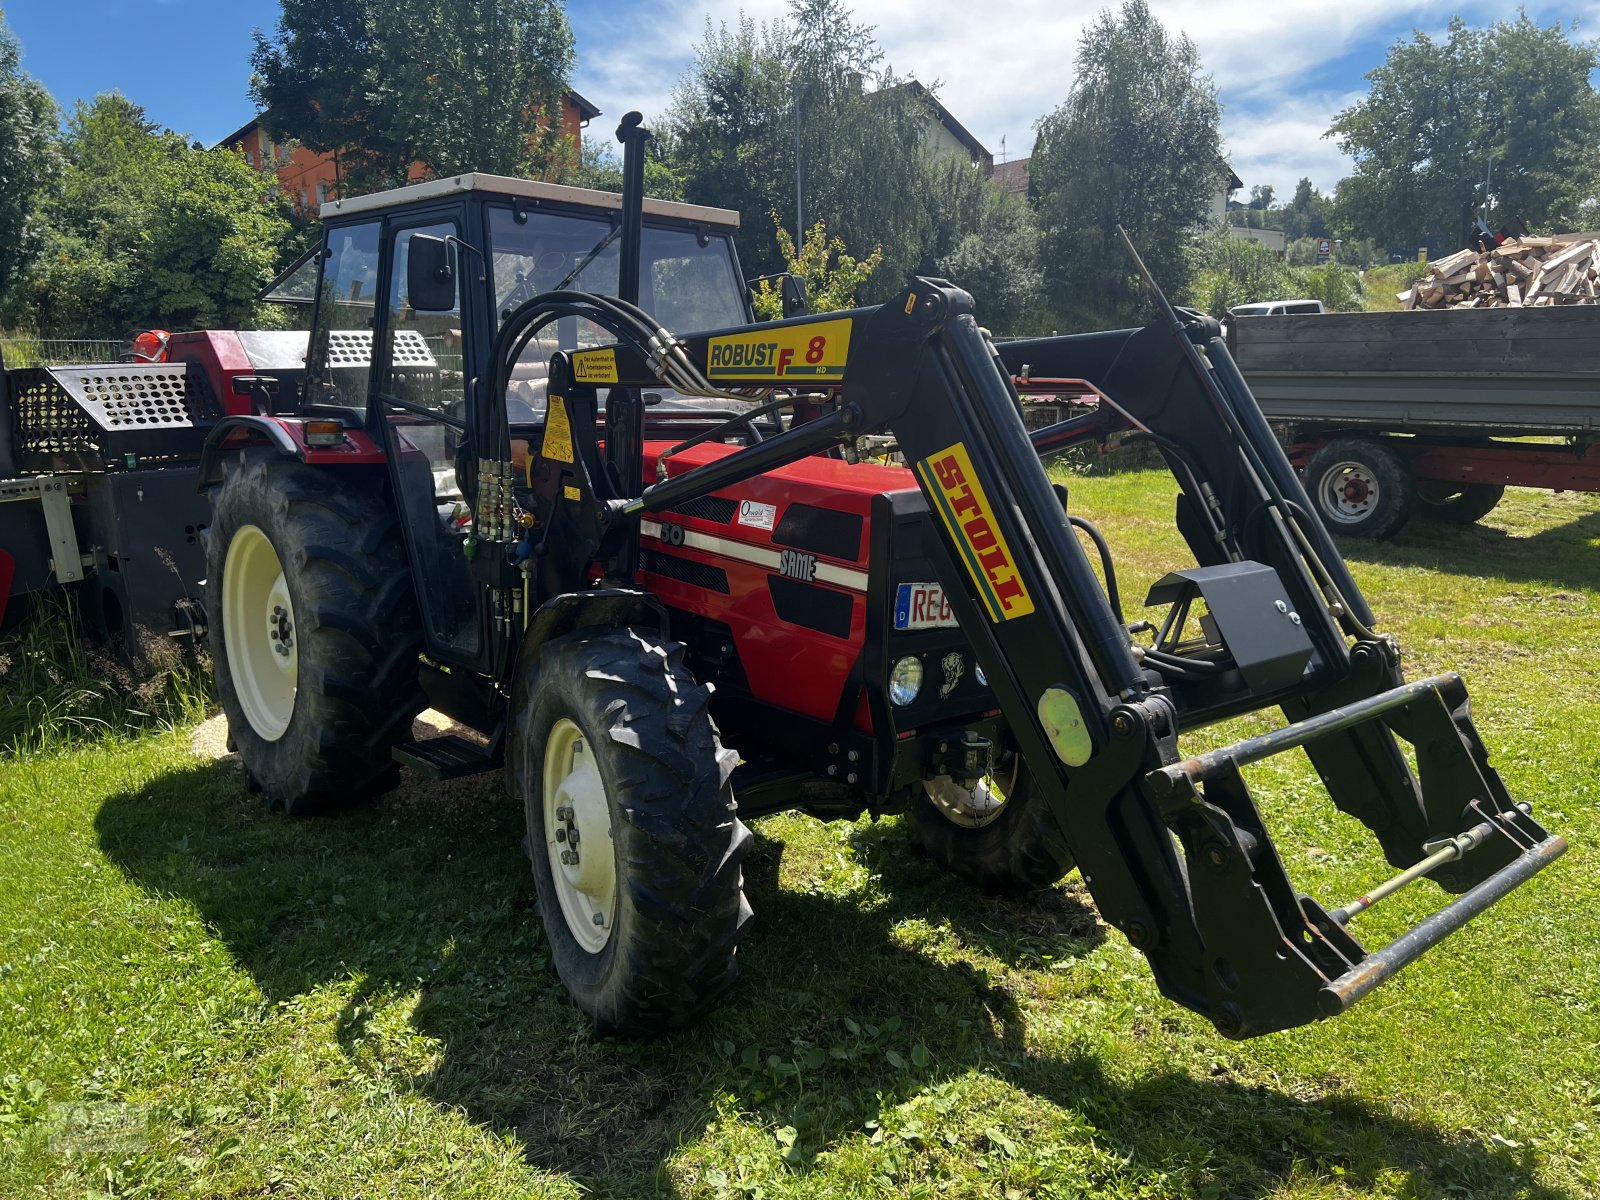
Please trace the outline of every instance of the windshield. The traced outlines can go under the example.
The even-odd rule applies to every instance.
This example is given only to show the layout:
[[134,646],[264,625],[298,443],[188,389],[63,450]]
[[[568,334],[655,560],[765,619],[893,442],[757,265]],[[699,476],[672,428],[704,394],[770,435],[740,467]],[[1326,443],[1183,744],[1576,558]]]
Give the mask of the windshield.
[[[532,211],[520,222],[509,207],[489,208],[490,254],[497,323],[536,294],[559,288],[616,295],[618,282],[620,243],[610,219],[600,216]],[[669,330],[680,333],[742,325],[747,321],[742,284],[735,270],[729,237],[719,233],[703,237],[694,230],[645,226],[641,251],[640,305]],[[611,343],[615,338],[599,326],[574,318],[563,318],[549,326],[523,352],[513,370],[507,397],[512,422],[531,419],[543,411],[548,359],[558,350]]]

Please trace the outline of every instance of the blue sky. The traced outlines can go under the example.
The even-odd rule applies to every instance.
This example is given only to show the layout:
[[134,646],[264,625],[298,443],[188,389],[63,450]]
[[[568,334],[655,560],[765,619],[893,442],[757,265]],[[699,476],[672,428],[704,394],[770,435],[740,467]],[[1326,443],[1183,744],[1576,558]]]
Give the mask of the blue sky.
[[[1218,84],[1225,109],[1223,134],[1235,169],[1246,184],[1270,183],[1285,193],[1305,174],[1326,190],[1348,171],[1348,163],[1322,134],[1334,114],[1364,93],[1363,74],[1381,62],[1388,44],[1418,28],[1437,33],[1458,12],[1475,24],[1514,15],[1516,5],[1465,0],[1150,0],[1166,26],[1190,33]],[[23,44],[24,66],[64,103],[115,88],[144,106],[152,119],[211,144],[252,116],[247,87],[252,28],[276,26],[277,0],[0,0],[7,21]],[[879,42],[895,72],[938,84],[942,101],[997,156],[1020,157],[1031,148],[1033,122],[1064,98],[1080,31],[1102,3],[1064,5],[1058,0],[1014,0],[982,7],[963,0],[859,0],[857,18],[876,27]],[[650,117],[665,108],[674,82],[688,66],[708,20],[732,23],[742,11],[763,20],[783,13],[783,0],[572,0],[567,9],[578,43],[574,86],[604,111],[594,128],[608,137],[622,111],[638,107]],[[1574,0],[1562,6],[1528,3],[1529,12],[1543,23],[1582,18],[1585,31],[1600,31],[1600,0]]]

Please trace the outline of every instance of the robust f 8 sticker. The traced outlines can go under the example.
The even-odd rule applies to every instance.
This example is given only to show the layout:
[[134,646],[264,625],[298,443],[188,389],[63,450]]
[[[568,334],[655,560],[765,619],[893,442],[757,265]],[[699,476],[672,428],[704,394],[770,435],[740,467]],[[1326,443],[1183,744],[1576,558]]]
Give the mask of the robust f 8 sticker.
[[831,319],[711,338],[708,347],[708,377],[714,380],[757,380],[780,379],[843,380],[849,349],[852,324],[851,319]]
[[1034,604],[1016,568],[1011,552],[992,518],[993,510],[983,490],[964,445],[959,442],[917,463],[917,470],[942,522],[949,532],[993,623],[1034,613]]

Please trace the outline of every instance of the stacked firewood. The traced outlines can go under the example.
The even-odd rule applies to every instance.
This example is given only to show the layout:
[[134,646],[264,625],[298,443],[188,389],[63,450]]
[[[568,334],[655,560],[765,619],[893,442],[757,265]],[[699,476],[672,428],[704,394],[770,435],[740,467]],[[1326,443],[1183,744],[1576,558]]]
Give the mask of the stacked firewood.
[[1600,238],[1569,239],[1546,237],[1513,238],[1488,251],[1464,250],[1429,264],[1429,274],[1397,296],[1405,309],[1529,307],[1600,303]]

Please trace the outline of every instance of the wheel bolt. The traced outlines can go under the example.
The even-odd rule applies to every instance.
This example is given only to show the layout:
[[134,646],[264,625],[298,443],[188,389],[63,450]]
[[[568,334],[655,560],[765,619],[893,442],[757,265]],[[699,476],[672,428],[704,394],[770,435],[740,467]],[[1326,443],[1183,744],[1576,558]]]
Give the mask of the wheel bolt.
[[580,839],[579,831],[575,828],[568,830],[568,844],[575,847],[579,843]]
[[555,837],[558,842],[565,842],[567,838],[567,833],[566,829],[562,828],[556,830]]
[[287,657],[290,652],[289,646],[285,643],[280,642],[275,648],[277,653],[282,656]]
[[574,818],[574,810],[568,806],[558,807],[555,814],[558,820],[565,822],[571,822]]
[[579,862],[579,856],[574,852],[570,850],[563,850],[560,856],[561,860],[564,865],[577,865]]
[[605,916],[601,913],[597,912],[593,914],[593,923],[597,926],[604,926],[605,922]]

